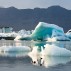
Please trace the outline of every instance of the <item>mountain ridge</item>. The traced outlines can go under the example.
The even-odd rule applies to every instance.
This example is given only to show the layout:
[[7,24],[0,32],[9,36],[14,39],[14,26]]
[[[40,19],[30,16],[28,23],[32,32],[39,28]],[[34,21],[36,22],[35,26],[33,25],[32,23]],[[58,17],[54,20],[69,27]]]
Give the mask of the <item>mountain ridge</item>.
[[44,22],[52,24],[55,24],[61,27],[63,27],[63,28],[65,31],[66,33],[70,28],[71,30],[71,10],[68,10],[59,6],[50,6],[52,7],[45,8],[41,8],[27,9],[18,9],[14,7],[4,8],[0,8],[0,26],[3,27],[7,26],[15,28],[13,29],[15,30],[19,30],[24,29],[29,30],[33,30],[38,23],[39,22]]

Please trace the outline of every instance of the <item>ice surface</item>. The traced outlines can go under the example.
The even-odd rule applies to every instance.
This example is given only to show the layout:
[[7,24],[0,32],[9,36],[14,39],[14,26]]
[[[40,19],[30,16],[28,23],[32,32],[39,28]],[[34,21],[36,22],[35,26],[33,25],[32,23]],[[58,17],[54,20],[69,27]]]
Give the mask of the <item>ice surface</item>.
[[53,44],[51,45],[47,44],[43,47],[45,47],[45,49],[42,48],[41,54],[43,55],[54,56],[71,56],[71,51],[66,49],[67,48],[61,48]]
[[32,38],[34,39],[38,39],[42,40],[46,38],[47,36],[47,38],[50,37],[54,36],[55,35],[63,35],[64,33],[63,28],[62,28],[58,26],[53,24],[49,24],[44,22],[39,22],[39,23],[36,27],[32,34],[31,35]]
[[71,39],[71,28],[66,34],[67,37]]
[[27,46],[3,46],[1,47],[0,48],[0,55],[5,56],[17,56],[21,54],[22,56],[23,52],[25,56],[25,53],[29,54],[27,53],[31,51],[31,48]]
[[30,31],[23,30],[23,29],[19,31],[18,30],[18,34],[14,40],[30,40],[30,34],[33,32],[29,30]]
[[16,37],[18,34],[16,32],[13,32],[9,33],[0,33],[0,37]]
[[30,30],[28,31],[22,29],[22,30],[19,31],[18,34],[24,37],[31,34],[31,31]]
[[70,41],[70,39],[68,37],[64,36],[55,36],[51,38],[47,38],[48,41],[51,42],[62,41]]

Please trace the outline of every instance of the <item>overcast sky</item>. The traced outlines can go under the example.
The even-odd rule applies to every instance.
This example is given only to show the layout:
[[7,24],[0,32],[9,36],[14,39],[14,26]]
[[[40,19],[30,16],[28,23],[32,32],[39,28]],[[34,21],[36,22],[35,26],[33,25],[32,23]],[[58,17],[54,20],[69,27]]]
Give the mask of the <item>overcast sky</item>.
[[70,9],[71,11],[71,0],[0,0],[0,7],[8,7],[13,6],[20,9],[33,8],[37,7],[42,8],[48,8],[49,6],[58,5],[59,5],[67,9]]

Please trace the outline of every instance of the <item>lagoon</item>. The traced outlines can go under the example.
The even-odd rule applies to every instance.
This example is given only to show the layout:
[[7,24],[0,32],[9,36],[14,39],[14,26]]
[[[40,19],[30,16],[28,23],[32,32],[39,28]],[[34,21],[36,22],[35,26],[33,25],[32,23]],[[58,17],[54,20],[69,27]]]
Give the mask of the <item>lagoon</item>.
[[[71,43],[70,41],[64,41],[66,42],[62,41],[52,42],[48,42],[42,41],[44,42],[38,41],[12,41],[8,40],[10,41],[5,40],[1,40],[0,43],[0,49],[1,47],[10,48],[10,47],[12,48],[16,47],[21,48],[24,47],[22,46],[29,47],[31,50],[27,51],[19,51],[15,50],[17,51],[6,52],[2,51],[2,55],[0,52],[0,71],[64,71],[62,70],[66,71],[70,71],[71,69],[71,57],[66,57],[52,56],[45,56],[43,60],[42,61],[40,57],[39,57],[37,63],[33,64],[35,63],[32,63],[32,59],[34,59],[30,57],[29,58],[28,53],[31,52],[32,48],[32,47],[37,46],[39,46],[39,51],[41,51],[40,48],[40,46],[44,46],[46,44],[54,44],[62,48],[67,48],[65,49],[71,50],[71,45],[70,47]],[[38,56],[34,57],[37,58]],[[41,64],[42,62],[42,66]]]

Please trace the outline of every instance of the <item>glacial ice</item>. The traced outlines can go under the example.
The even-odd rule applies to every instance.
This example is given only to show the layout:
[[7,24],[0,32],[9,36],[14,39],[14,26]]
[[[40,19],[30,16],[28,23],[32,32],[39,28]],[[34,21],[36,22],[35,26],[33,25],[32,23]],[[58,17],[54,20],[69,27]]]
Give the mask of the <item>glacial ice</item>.
[[70,41],[70,39],[66,36],[62,35],[64,36],[55,36],[51,38],[47,38],[48,41],[51,42],[62,41]]
[[18,30],[18,34],[14,40],[16,41],[17,40],[30,40],[31,39],[30,34],[31,36],[32,31],[28,30],[30,31],[27,31],[23,29],[19,31]]
[[21,56],[23,55],[24,56],[29,54],[27,53],[31,51],[31,48],[27,46],[3,46],[1,47],[0,48],[0,55],[5,56],[18,56],[16,57]]
[[67,48],[61,48],[53,44],[51,45],[47,44],[43,47],[45,47],[45,49],[41,48],[42,49],[41,53],[43,57],[45,55],[52,56],[71,56],[71,51],[66,49]]
[[53,24],[49,24],[44,22],[39,22],[39,23],[36,27],[32,34],[31,35],[32,39],[39,40],[43,40],[47,38],[50,38],[54,36],[59,36],[64,35],[64,33],[63,28],[62,28],[58,26]]
[[71,28],[66,34],[67,37],[71,39]]
[[[62,27],[60,27],[54,24],[49,24],[44,22],[39,22],[38,25],[35,27],[35,29],[31,31],[27,31],[23,29],[19,31],[19,30],[17,34],[18,34],[14,40],[32,40],[33,39],[33,40],[47,40],[47,41],[51,41],[51,42],[53,41],[54,42],[54,41],[70,41],[70,38],[71,38],[71,33],[70,32],[68,32],[65,34],[64,31]],[[69,31],[70,31],[70,30]]]
[[18,34],[24,37],[25,37],[31,34],[31,31],[27,31],[23,29],[19,31],[18,30]]
[[14,32],[8,33],[0,33],[0,37],[16,37],[18,34],[17,33],[13,31]]

